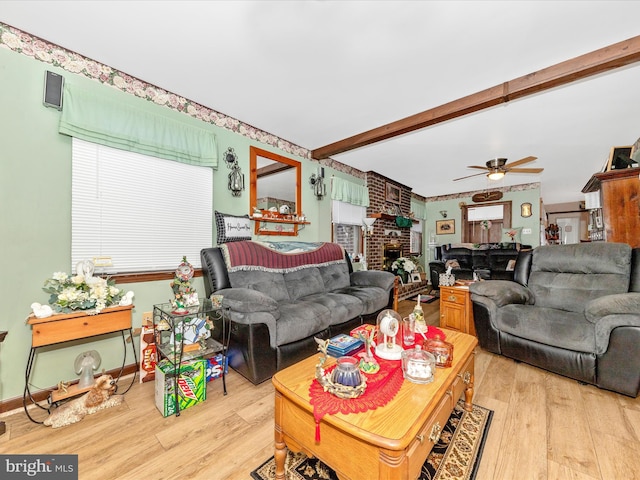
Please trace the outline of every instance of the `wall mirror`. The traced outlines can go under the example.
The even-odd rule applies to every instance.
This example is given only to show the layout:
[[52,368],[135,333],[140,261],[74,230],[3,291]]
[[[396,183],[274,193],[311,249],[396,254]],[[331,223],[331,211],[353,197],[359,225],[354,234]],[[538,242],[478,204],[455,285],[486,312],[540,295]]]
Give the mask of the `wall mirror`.
[[[275,209],[276,212],[288,212],[291,216],[302,215],[301,194],[301,162],[252,146],[250,150],[250,215],[254,214],[254,208],[261,210]],[[297,225],[279,226],[271,231],[266,231],[265,222],[256,222],[256,234],[297,235]]]

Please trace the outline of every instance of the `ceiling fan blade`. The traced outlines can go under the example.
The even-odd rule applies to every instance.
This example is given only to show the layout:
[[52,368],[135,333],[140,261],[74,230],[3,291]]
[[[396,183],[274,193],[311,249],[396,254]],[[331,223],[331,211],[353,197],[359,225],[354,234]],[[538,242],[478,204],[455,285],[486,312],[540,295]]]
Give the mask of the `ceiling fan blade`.
[[452,180],[455,181],[456,181],[464,179],[481,175],[486,175],[486,173],[482,172],[484,173],[480,173],[466,176],[454,179]]
[[533,156],[528,156],[513,162],[509,162],[505,167],[509,169],[516,166],[531,162],[537,159],[537,157]]
[[543,171],[545,169],[541,168],[507,168],[506,171],[510,173],[539,173]]
[[490,170],[486,167],[482,166],[467,166],[467,168],[472,168],[486,170]]

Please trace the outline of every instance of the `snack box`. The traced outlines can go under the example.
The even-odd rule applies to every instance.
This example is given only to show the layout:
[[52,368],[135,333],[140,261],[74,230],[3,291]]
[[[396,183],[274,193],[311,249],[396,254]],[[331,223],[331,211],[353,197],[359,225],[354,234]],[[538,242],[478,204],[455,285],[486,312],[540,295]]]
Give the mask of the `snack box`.
[[160,362],[156,365],[155,378],[155,402],[158,409],[164,417],[175,414],[176,410],[174,390],[174,385],[177,384],[178,390],[178,400],[180,411],[184,410],[205,400],[206,398],[206,379],[207,361],[203,359],[200,359],[188,362],[185,362],[180,365],[179,379],[175,383],[173,377],[174,367],[171,363],[165,360]]
[[366,337],[371,337],[371,332],[375,333],[376,327],[375,325],[369,324],[363,324],[351,330],[350,335],[351,336],[355,338],[359,338],[359,333],[361,333]]
[[[207,382],[212,381],[222,376],[223,367],[222,366],[224,357],[222,353],[219,353],[214,356],[206,359],[207,363]],[[228,356],[225,360],[224,371],[225,375],[228,374]]]
[[142,325],[140,337],[140,383],[151,381],[153,381],[155,377],[155,370],[157,358],[157,353],[154,335],[154,330],[152,325]]

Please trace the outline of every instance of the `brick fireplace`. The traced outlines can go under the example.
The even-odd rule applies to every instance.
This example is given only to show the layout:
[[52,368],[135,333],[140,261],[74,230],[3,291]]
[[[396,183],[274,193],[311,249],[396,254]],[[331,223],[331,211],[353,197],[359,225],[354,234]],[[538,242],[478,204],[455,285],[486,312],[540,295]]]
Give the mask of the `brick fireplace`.
[[393,256],[398,257],[397,252],[401,251],[403,256],[407,256],[410,249],[410,227],[397,227],[396,222],[397,211],[403,216],[408,217],[411,209],[411,188],[405,186],[374,172],[370,171],[365,174],[366,181],[369,191],[370,205],[367,209],[367,216],[377,218],[371,235],[366,237],[365,253],[369,270],[385,270],[385,245],[387,253],[386,263],[390,266]]

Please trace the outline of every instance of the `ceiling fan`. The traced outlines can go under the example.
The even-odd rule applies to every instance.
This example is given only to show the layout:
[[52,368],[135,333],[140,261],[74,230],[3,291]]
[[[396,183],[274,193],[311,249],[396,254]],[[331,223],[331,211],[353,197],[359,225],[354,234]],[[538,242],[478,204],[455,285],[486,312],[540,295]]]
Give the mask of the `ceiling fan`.
[[538,158],[534,156],[528,156],[510,163],[508,166],[506,158],[498,158],[492,159],[486,162],[486,167],[480,166],[470,166],[467,168],[472,168],[484,170],[485,172],[458,178],[453,180],[455,181],[480,175],[485,175],[492,180],[498,180],[504,177],[505,174],[509,172],[518,173],[539,173],[543,171],[543,168],[515,168],[521,165],[531,162]]

